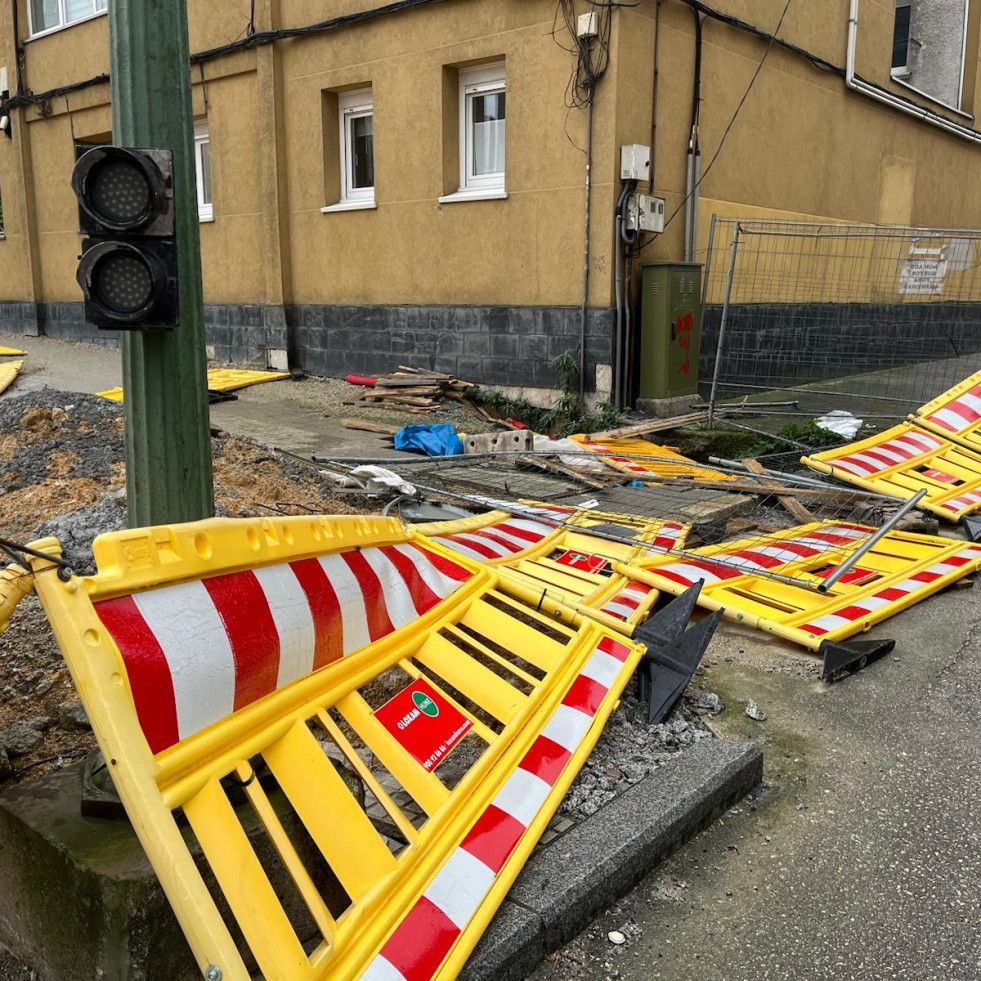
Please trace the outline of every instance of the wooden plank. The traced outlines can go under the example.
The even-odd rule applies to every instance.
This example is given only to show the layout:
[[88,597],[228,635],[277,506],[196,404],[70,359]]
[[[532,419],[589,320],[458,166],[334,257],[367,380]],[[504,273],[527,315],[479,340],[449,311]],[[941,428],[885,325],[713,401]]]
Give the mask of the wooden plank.
[[343,419],[342,424],[345,428],[387,435],[394,436],[398,431],[398,427],[383,424],[374,422],[351,419]]
[[[794,497],[787,495],[778,496],[779,502],[791,515],[804,524],[809,524],[819,519]],[[742,462],[746,469],[753,473],[763,476],[769,475],[767,469],[753,458],[746,458]]]
[[703,421],[709,416],[706,409],[684,415],[663,419],[652,419],[641,423],[591,434],[591,439],[608,439],[638,436],[654,432],[671,429],[686,424]]

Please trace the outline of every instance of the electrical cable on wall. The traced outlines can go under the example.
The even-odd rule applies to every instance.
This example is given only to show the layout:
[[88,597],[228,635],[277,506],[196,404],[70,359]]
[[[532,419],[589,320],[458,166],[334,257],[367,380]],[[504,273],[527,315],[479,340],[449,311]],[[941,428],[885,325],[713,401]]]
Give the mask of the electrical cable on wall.
[[[769,39],[765,50],[747,87],[737,105],[724,131],[712,158],[690,190],[664,223],[665,231],[673,220],[687,205],[717,161],[728,137],[760,74],[775,43],[778,39],[778,35],[793,0],[787,0],[775,29]],[[655,235],[635,251],[635,256],[652,244],[663,232]],[[695,0],[684,0],[692,7],[700,8],[704,5]],[[693,114],[697,122],[697,113]]]
[[[590,220],[593,114],[596,86],[608,69],[610,62],[610,41],[612,29],[612,9],[616,6],[634,6],[634,3],[598,2],[589,1],[591,6],[600,8],[598,12],[589,15],[595,18],[595,29],[581,34],[574,0],[559,0],[553,19],[552,38],[563,49],[575,55],[575,65],[566,89],[566,107],[586,109],[583,252],[582,295],[580,307],[580,325],[578,345],[579,402],[581,406],[585,396],[586,343],[590,271]],[[572,47],[567,47],[558,40],[560,18],[572,42]]]

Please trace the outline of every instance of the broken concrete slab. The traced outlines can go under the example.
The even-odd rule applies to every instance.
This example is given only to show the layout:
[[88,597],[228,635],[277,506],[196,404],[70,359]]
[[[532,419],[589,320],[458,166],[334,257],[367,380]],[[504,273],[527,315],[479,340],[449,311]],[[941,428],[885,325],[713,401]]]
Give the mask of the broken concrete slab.
[[547,956],[575,936],[612,901],[626,893],[672,851],[697,834],[762,780],[762,752],[750,743],[708,739],[691,748],[532,856],[460,976],[460,981],[520,981]]
[[636,487],[624,486],[586,493],[581,492],[555,499],[559,503],[576,505],[594,499],[602,510],[616,513],[633,514],[653,518],[678,520],[695,525],[708,525],[721,523],[737,515],[750,513],[758,506],[754,497],[701,488],[696,483],[687,488],[663,484],[655,486]]

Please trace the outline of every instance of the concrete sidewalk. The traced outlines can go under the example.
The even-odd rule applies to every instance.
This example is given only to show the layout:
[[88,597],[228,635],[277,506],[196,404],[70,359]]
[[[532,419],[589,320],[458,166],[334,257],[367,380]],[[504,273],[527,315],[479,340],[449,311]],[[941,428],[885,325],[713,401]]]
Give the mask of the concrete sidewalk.
[[[445,418],[439,415],[407,417],[343,404],[357,399],[359,392],[342,380],[309,377],[299,382],[284,381],[254,386],[236,391],[237,400],[211,406],[211,423],[235,435],[251,437],[304,457],[316,451],[338,456],[406,456],[392,449],[389,440],[374,434],[345,428],[340,420],[346,417],[390,422],[397,426],[410,421],[449,421],[459,416],[459,406]],[[48,387],[71,392],[95,393],[122,385],[121,357],[118,347],[66,342],[54,339],[0,333],[0,344],[28,351],[22,372],[8,392],[15,395]]]
[[[712,666],[699,682],[722,697],[728,710],[712,722],[726,735],[754,739],[765,750],[764,790],[752,804],[744,803],[691,842],[532,977],[532,981],[654,981],[742,981],[747,978],[774,981],[976,981],[981,975],[981,608],[977,588],[949,590],[874,628],[869,636],[896,638],[896,652],[833,687],[801,678],[778,640],[724,621],[708,654]],[[746,698],[754,699],[770,714],[767,722],[755,723],[744,716]],[[610,930],[623,931],[628,943],[615,947],[606,937]]]

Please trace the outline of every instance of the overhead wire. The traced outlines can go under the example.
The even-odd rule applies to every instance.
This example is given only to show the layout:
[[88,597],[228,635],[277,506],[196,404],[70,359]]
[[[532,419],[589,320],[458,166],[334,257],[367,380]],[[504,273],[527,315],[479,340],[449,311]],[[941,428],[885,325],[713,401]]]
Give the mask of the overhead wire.
[[[750,81],[727,124],[709,164],[704,169],[689,191],[664,223],[664,231],[685,207],[694,195],[717,161],[728,137],[740,113],[749,97],[774,45],[778,40],[779,33],[793,0],[787,0],[774,31],[769,35],[754,28],[753,33],[767,37],[767,45]],[[664,232],[661,231],[634,250],[637,255],[652,244]],[[697,12],[706,6],[697,0],[683,0]],[[692,111],[693,126],[698,124],[697,95]]]

